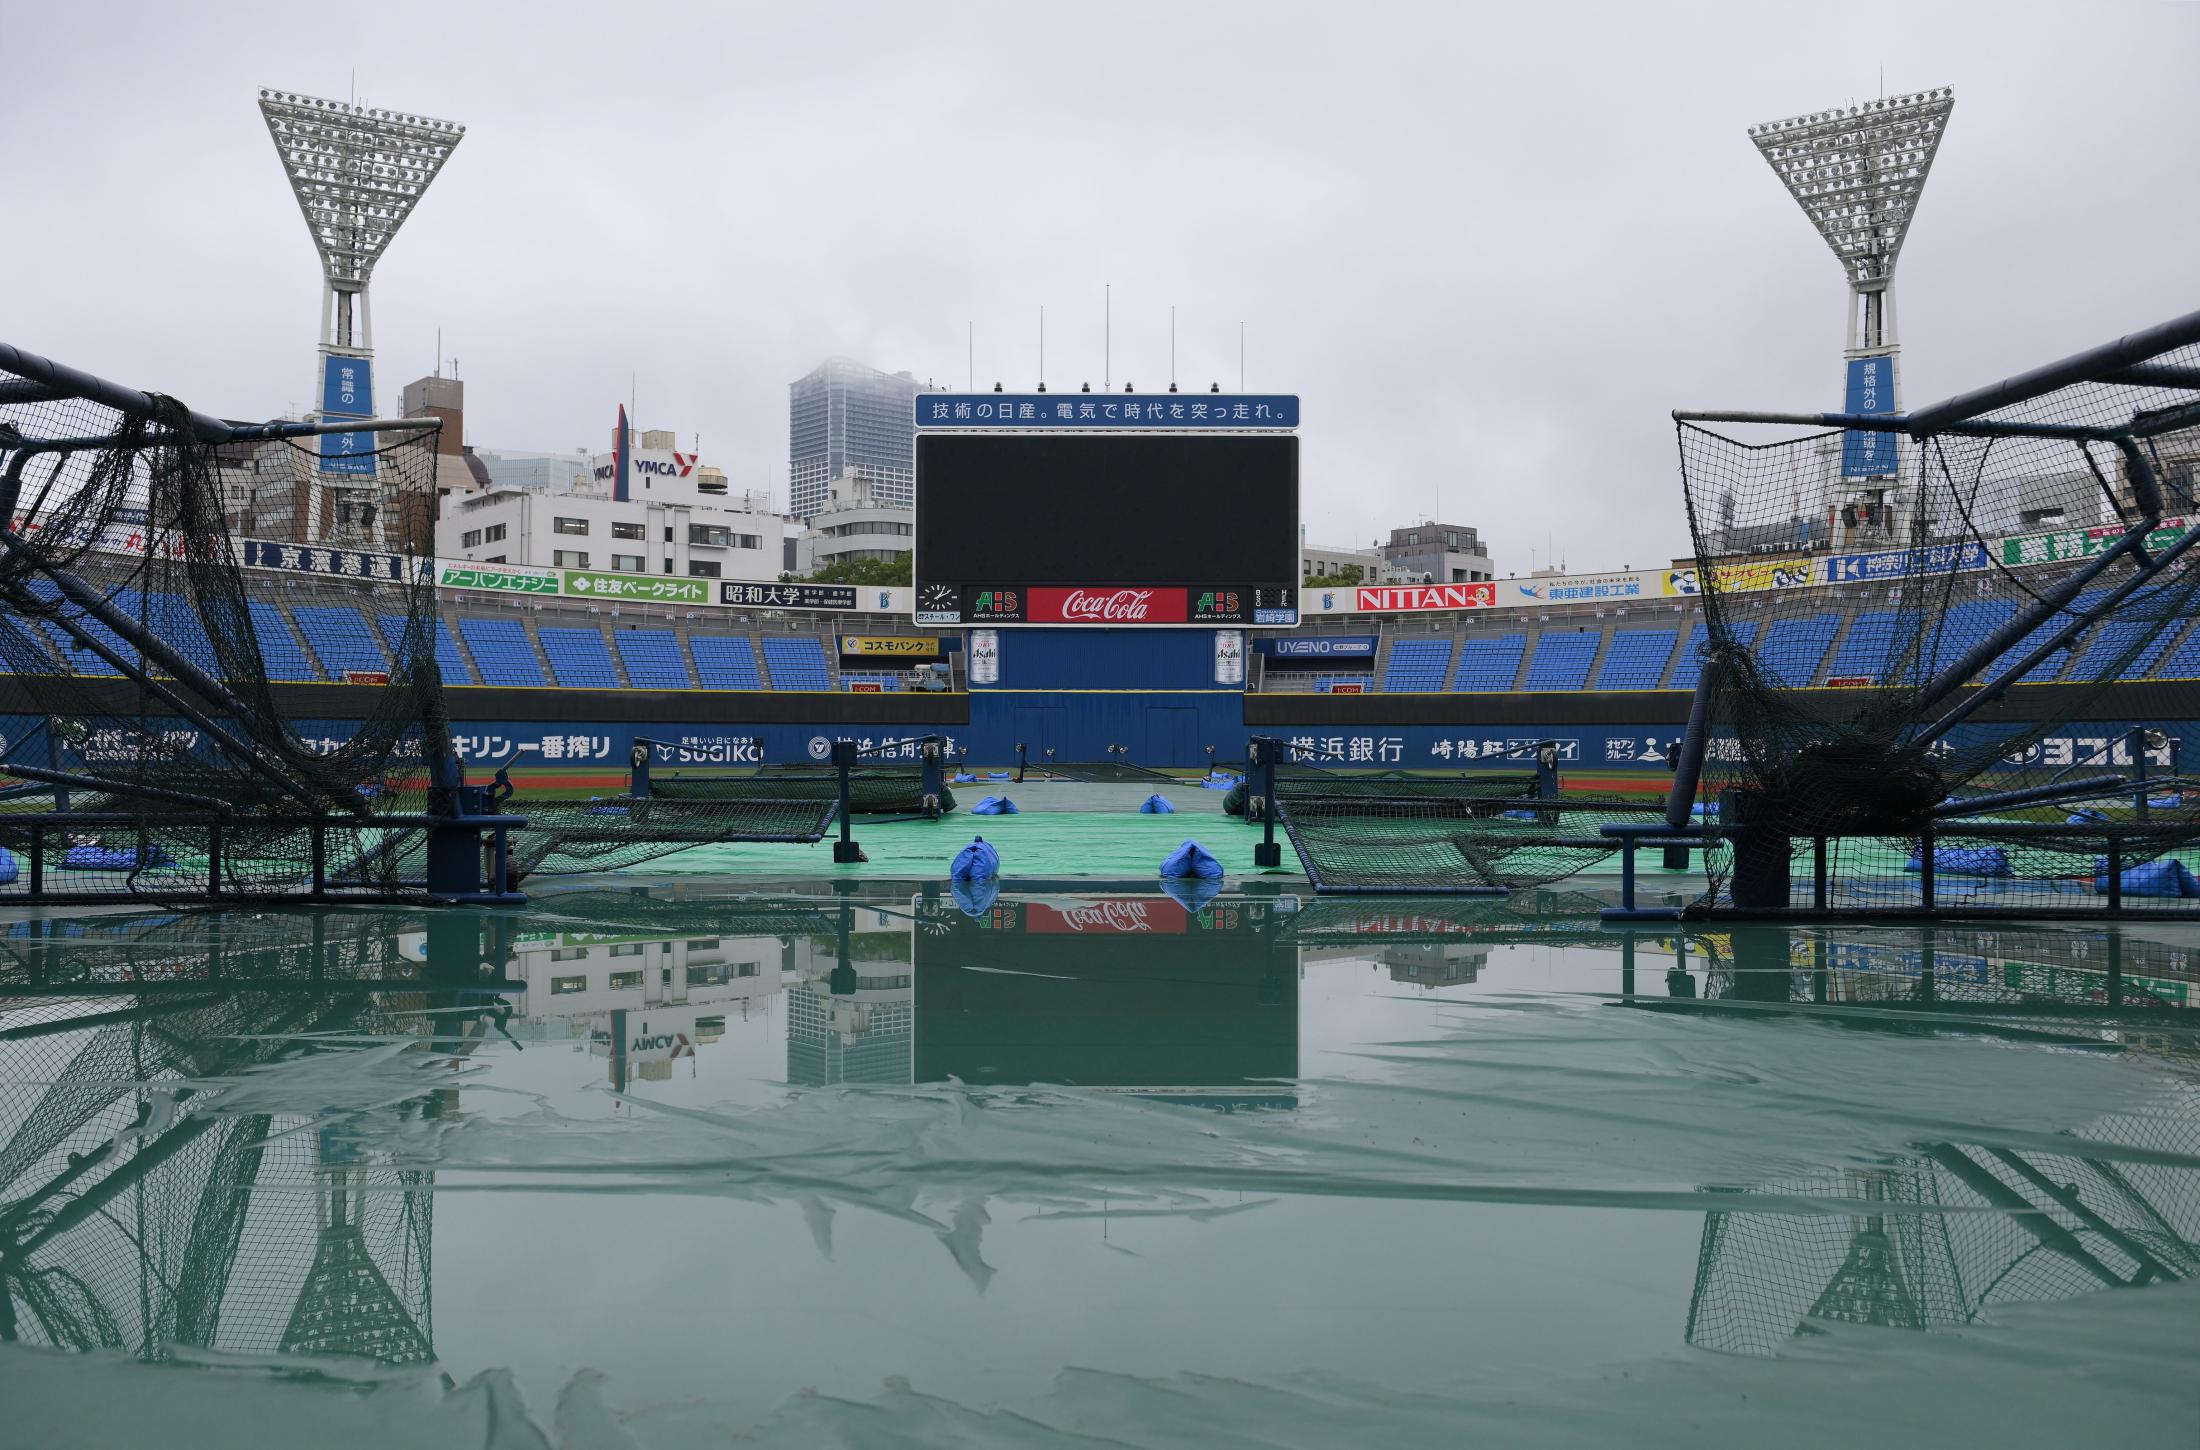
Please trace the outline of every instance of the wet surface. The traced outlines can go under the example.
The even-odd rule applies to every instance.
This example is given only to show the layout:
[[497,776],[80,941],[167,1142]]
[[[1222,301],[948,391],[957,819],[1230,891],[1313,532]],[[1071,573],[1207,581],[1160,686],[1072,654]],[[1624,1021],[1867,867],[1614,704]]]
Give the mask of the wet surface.
[[2191,1444],[2200,1428],[2189,1368],[2200,1302],[2200,933],[2186,927],[1603,930],[1563,893],[1484,903],[1104,891],[964,899],[881,880],[747,893],[704,882],[552,893],[521,913],[117,914],[0,925],[0,1444],[703,1445],[740,1433],[767,1444],[1509,1444],[1941,1442]]

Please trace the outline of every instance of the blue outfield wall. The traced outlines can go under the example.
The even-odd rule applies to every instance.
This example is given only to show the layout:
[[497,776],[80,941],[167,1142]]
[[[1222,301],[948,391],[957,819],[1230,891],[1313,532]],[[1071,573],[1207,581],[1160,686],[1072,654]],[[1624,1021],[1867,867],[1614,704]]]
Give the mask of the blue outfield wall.
[[1242,684],[1244,634],[1238,631],[1237,678],[1218,683],[1217,631],[1210,629],[1077,629],[1003,628],[998,631],[999,680],[971,685],[967,742],[973,759],[988,762],[1012,761],[1021,742],[1033,760],[1092,761],[1108,759],[1110,745],[1126,747],[1131,762],[1159,766],[1196,766],[1210,759],[1241,759],[1245,735]]
[[[590,768],[623,774],[637,736],[674,742],[680,749],[659,755],[661,763],[696,766],[799,762],[821,758],[834,738],[871,746],[900,741],[896,754],[914,759],[917,737],[937,731],[977,765],[1013,765],[1015,741],[1024,740],[1036,762],[1052,740],[1060,761],[1104,759],[1106,743],[1127,744],[1134,764],[1194,766],[1206,763],[1205,745],[1214,744],[1217,760],[1241,760],[1248,729],[1240,722],[1236,693],[1161,692],[1133,694],[997,691],[983,712],[973,706],[973,726],[720,725],[694,726],[579,721],[550,724],[458,720],[451,727],[461,756],[475,766]],[[1675,725],[1588,727],[1364,727],[1350,731],[1293,729],[1268,732],[1320,763],[1346,768],[1519,769],[1526,749],[1545,739],[1557,741],[1565,769],[1638,771],[1663,778],[1665,748],[1680,733]],[[2025,763],[2061,766],[2103,761],[2120,767],[2131,764],[2124,739],[2136,724],[2163,732],[2175,746],[2200,745],[2200,721],[2088,722],[2062,728],[2032,747]],[[0,715],[0,750],[11,749],[43,729],[42,716]],[[297,722],[304,738],[333,745],[353,733],[355,721],[326,719]],[[2011,726],[1959,726],[1954,747],[1969,748],[2008,736]],[[120,745],[93,735],[84,753],[94,764]],[[177,745],[205,749],[196,730],[181,724],[174,732]],[[26,763],[45,763],[43,744],[22,757]],[[1714,740],[1714,754],[1734,752],[1732,740]],[[2157,767],[2169,765],[2166,749],[2152,756]]]

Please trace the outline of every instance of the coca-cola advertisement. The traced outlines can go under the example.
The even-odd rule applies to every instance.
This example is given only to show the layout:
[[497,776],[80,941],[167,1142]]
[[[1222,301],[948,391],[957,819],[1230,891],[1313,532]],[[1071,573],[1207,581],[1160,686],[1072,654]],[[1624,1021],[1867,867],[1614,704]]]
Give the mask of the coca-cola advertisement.
[[1028,621],[1036,623],[1081,624],[1119,626],[1186,623],[1188,619],[1187,591],[1181,588],[1100,585],[1065,588],[1036,587],[1028,591]]
[[1030,902],[1025,905],[1023,928],[1032,934],[1117,935],[1131,934],[1178,935],[1189,930],[1190,915],[1183,905],[1168,897],[1113,897],[1054,902]]

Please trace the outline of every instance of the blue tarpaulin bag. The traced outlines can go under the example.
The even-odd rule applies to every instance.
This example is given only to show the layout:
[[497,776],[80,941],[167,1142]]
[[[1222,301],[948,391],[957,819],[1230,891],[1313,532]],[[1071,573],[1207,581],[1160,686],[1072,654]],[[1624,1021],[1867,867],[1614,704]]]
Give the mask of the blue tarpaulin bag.
[[1221,878],[1224,874],[1222,863],[1196,840],[1186,839],[1164,859],[1159,868],[1159,875],[1165,879],[1204,878]]
[[1175,806],[1165,797],[1157,792],[1148,796],[1141,804],[1139,808],[1140,813],[1155,814],[1166,814],[1175,813]]
[[[1975,847],[1942,846],[1934,848],[1935,873],[1984,877],[2011,877],[2013,872],[2007,849],[1999,847]],[[1921,854],[1913,853],[1903,869],[1912,872],[1922,872]]]
[[951,867],[951,880],[958,882],[996,877],[1001,866],[997,850],[980,836],[962,848],[955,857]]
[[966,772],[957,772],[948,777],[952,783],[972,783],[976,781],[977,777],[974,773]]
[[970,809],[972,813],[978,815],[1004,815],[1020,813],[1012,800],[1004,796],[986,796]]
[[2106,813],[2095,809],[2081,809],[2066,816],[2065,825],[2089,825],[2108,824],[2109,818]]
[[[2127,896],[2154,897],[2200,897],[2200,880],[2179,860],[2168,858],[2127,867],[2121,874],[2121,893]],[[2104,895],[2108,892],[2107,862],[2105,857],[2096,857],[2095,891]]]
[[61,865],[64,869],[97,870],[130,870],[175,864],[173,858],[165,848],[156,844],[147,848],[142,863],[137,847],[111,847],[91,845],[72,847],[64,854]]
[[985,778],[989,780],[1003,781],[1012,779],[1012,773],[1007,771],[992,771],[987,773]]

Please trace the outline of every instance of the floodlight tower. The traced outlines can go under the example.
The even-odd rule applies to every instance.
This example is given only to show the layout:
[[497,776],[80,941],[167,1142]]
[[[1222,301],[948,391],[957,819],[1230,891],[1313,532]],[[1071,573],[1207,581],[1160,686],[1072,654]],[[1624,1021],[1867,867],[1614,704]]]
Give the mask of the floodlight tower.
[[[1952,90],[1942,87],[1749,127],[1752,140],[1841,262],[1848,284],[1846,413],[1855,414],[1900,412],[1893,282],[1895,265],[1953,105]],[[1885,495],[1900,484],[1901,462],[1894,435],[1851,430],[1842,440],[1837,482],[1829,474],[1828,513],[1835,538],[1883,542],[1900,527]]]
[[[373,417],[370,281],[374,267],[464,134],[464,127],[451,122],[263,88],[258,104],[324,265],[325,286],[316,388],[323,417]],[[323,436],[320,469],[323,474],[374,475],[370,434],[333,434]]]

